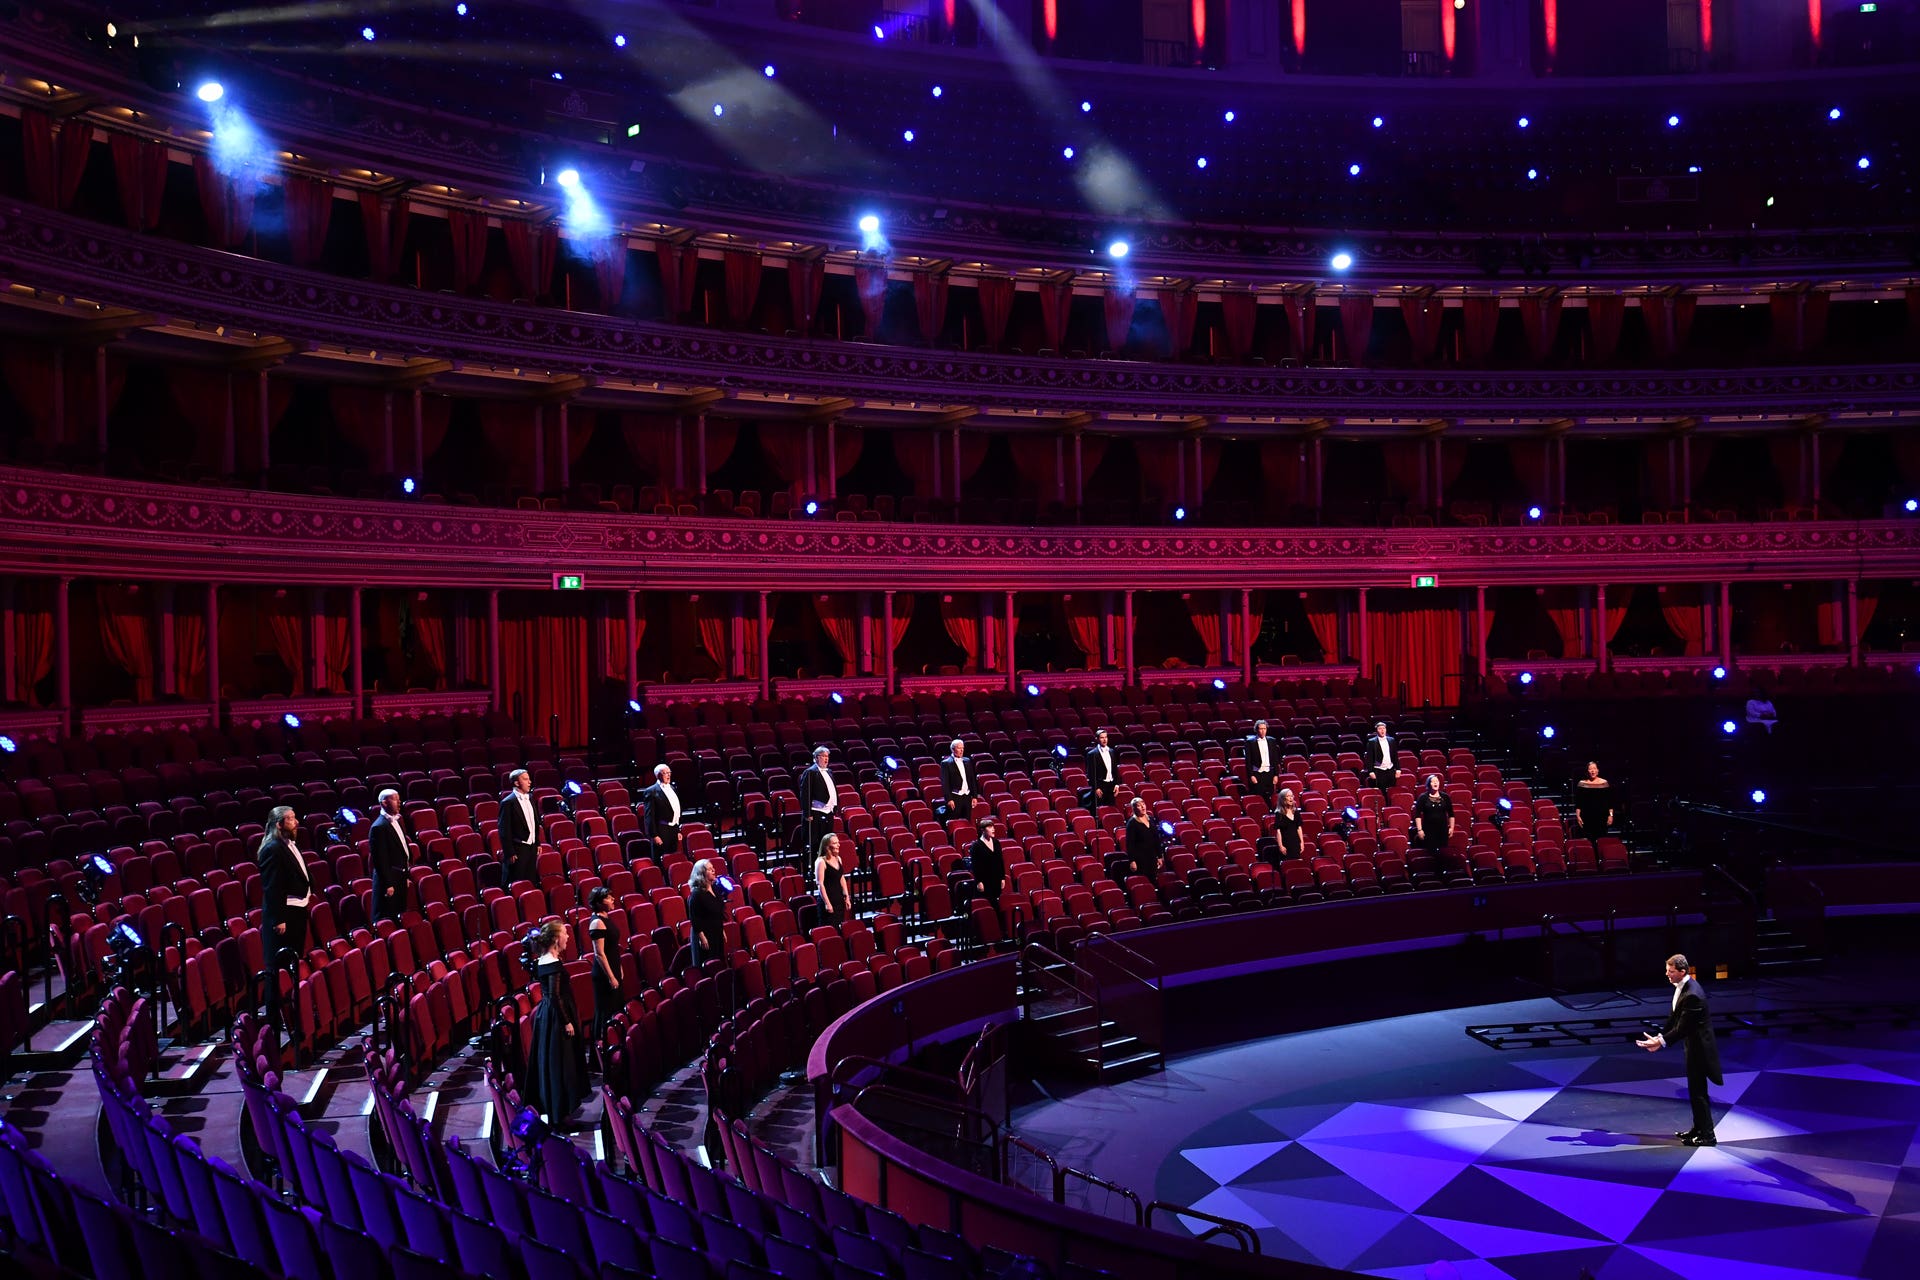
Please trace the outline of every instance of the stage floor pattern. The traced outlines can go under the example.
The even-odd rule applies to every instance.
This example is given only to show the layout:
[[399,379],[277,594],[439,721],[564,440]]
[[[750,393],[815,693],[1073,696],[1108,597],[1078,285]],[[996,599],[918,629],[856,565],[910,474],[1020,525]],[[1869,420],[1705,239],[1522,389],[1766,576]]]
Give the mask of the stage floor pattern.
[[[1920,1031],[1889,1030],[1720,1039],[1727,1083],[1712,1090],[1719,1146],[1694,1150],[1669,1136],[1689,1122],[1679,1049],[1651,1055],[1633,1047],[1499,1051],[1468,1038],[1466,1025],[1573,1014],[1564,1005],[1539,1000],[1399,1018],[1263,1040],[1174,1060],[1166,1074],[1020,1108],[1014,1126],[1083,1170],[1254,1226],[1264,1253],[1377,1276],[1424,1280],[1441,1260],[1464,1280],[1720,1280],[1802,1280],[1920,1276]],[[1746,989],[1749,1004],[1819,1003],[1840,994],[1815,982]],[[1666,1012],[1658,990],[1644,990],[1639,1007],[1650,1018]],[[1716,1011],[1739,1005],[1739,991],[1713,991]],[[1605,1015],[1634,1014],[1636,1005],[1618,1001]]]

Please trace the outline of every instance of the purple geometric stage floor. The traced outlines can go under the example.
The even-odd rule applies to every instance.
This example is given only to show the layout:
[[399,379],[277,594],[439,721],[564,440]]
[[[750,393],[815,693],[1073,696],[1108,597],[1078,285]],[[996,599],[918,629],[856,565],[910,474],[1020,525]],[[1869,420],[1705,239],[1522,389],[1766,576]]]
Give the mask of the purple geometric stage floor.
[[[1440,1260],[1466,1280],[1675,1280],[1813,1280],[1817,1277],[1920,1277],[1920,1030],[1721,1037],[1726,1086],[1712,1089],[1719,1147],[1688,1149],[1668,1135],[1689,1125],[1679,1050],[1650,1055],[1633,1047],[1499,1051],[1467,1037],[1466,1025],[1570,1015],[1566,1006],[1543,1000],[1424,1015],[1294,1035],[1176,1059],[1165,1074],[1020,1110],[1014,1126],[1077,1167],[1256,1227],[1264,1253],[1385,1277],[1425,1278]],[[1712,992],[1716,1013],[1743,1007],[1816,1004],[1859,995],[1814,981]],[[1666,1000],[1647,990],[1646,1015],[1664,1014]],[[1605,1016],[1633,1015],[1633,1005],[1615,1005]]]

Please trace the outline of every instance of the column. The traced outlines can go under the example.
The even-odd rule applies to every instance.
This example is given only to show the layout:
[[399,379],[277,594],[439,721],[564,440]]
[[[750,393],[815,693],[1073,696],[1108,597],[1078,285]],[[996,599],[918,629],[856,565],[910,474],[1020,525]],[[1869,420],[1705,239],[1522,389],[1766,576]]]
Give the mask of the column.
[[546,450],[544,405],[535,404],[534,408],[531,445],[532,451],[532,487],[536,494],[546,493]]
[[874,671],[871,616],[871,595],[867,592],[859,592],[857,603],[857,675],[870,675]]
[[1859,583],[1858,579],[1848,579],[1846,583],[1846,595],[1844,613],[1844,624],[1846,628],[1848,643],[1848,658],[1849,666],[1857,668],[1860,664],[1860,641],[1858,619],[1858,601]]
[[1014,591],[1009,590],[1004,593],[1004,608],[1003,621],[1005,644],[1005,663],[1008,679],[1008,688],[1010,692],[1017,692],[1019,687],[1017,671],[1016,646],[1016,627],[1017,619]]
[[1203,441],[1200,436],[1195,435],[1192,442],[1193,448],[1193,459],[1191,471],[1192,483],[1192,497],[1190,505],[1194,511],[1198,511],[1204,503],[1204,476],[1202,454]]
[[638,626],[638,590],[629,589],[626,593],[626,625],[625,640],[626,650],[625,669],[628,700],[636,700],[638,696],[637,634]]
[[1237,661],[1238,655],[1234,645],[1231,617],[1230,597],[1228,591],[1222,590],[1216,592],[1216,610],[1217,625],[1221,639],[1221,665],[1231,665]]
[[1555,484],[1553,499],[1555,508],[1564,510],[1566,503],[1566,485],[1567,473],[1566,440],[1564,435],[1555,439],[1555,457],[1556,461]]
[[1316,434],[1312,441],[1312,503],[1316,524],[1320,521],[1324,501],[1324,440]]
[[707,429],[707,415],[703,409],[695,417],[696,492],[703,497],[708,493]]
[[1666,442],[1667,458],[1667,481],[1666,506],[1670,509],[1677,509],[1682,505],[1679,500],[1678,443],[1673,437],[1669,436]]
[[1254,636],[1251,630],[1251,590],[1243,588],[1240,594],[1241,642],[1241,659],[1243,682],[1249,688],[1253,687],[1256,672],[1254,650]]
[[1811,504],[1817,508],[1821,501],[1821,434],[1816,430],[1808,432],[1807,438],[1806,457],[1807,464],[1803,489],[1803,501]]
[[1352,649],[1356,653],[1360,679],[1371,679],[1371,667],[1370,639],[1368,623],[1368,588],[1360,587],[1357,593],[1356,629],[1358,633],[1357,640]]
[[1593,616],[1593,647],[1597,671],[1604,674],[1609,668],[1607,625],[1606,589],[1603,583],[1595,586],[1595,606]]
[[504,706],[500,609],[500,592],[498,588],[488,590],[488,626],[489,678],[492,711],[499,712]]
[[449,664],[452,669],[448,676],[448,688],[463,689],[468,686],[471,676],[468,663],[471,656],[468,646],[464,642],[468,634],[465,624],[469,618],[470,602],[468,593],[457,591],[452,594],[449,625]]
[[1129,589],[1124,592],[1124,617],[1123,628],[1124,670],[1125,684],[1130,687],[1135,684],[1135,662],[1134,591]]
[[1722,664],[1731,669],[1734,665],[1731,644],[1730,582],[1722,581],[1720,585],[1719,601],[1717,615],[1719,638],[1719,651]]
[[567,401],[561,401],[557,407],[557,434],[558,438],[557,463],[559,474],[559,488],[563,493],[571,488],[571,456],[569,422],[569,407]]
[[72,662],[70,627],[70,602],[71,578],[61,576],[56,582],[54,601],[54,654],[56,674],[55,704],[62,714],[64,734],[71,734],[73,726],[72,692],[71,688]]
[[229,372],[224,381],[225,398],[221,452],[222,475],[234,475],[237,465],[236,420],[232,376]]
[[676,489],[683,489],[686,483],[685,472],[685,416],[680,416],[675,419],[673,464],[674,470],[674,485]]
[[1442,437],[1436,435],[1432,440],[1432,503],[1435,513],[1445,509],[1444,458],[1444,442]]
[[829,499],[837,500],[837,420],[829,419],[825,425],[827,445],[827,462],[826,491]]
[[1690,508],[1692,503],[1691,484],[1690,435],[1683,434],[1680,439],[1680,460],[1677,479],[1679,484],[1680,508]]
[[1084,459],[1082,437],[1079,432],[1075,432],[1073,439],[1073,461],[1074,471],[1073,504],[1075,512],[1079,513],[1084,504]]
[[64,444],[66,440],[65,366],[66,360],[66,348],[57,346],[53,349],[53,417],[54,439],[56,444]]
[[18,686],[15,599],[15,583],[11,577],[0,581],[0,698],[9,703],[20,700]]
[[96,436],[96,451],[104,456],[108,448],[108,399],[107,392],[108,376],[106,348],[104,344],[95,348]]
[[1102,615],[1101,624],[1102,646],[1102,668],[1112,668],[1118,665],[1116,638],[1116,619],[1114,609],[1114,592],[1105,590],[1102,594]]
[[766,700],[771,696],[770,653],[768,620],[770,591],[763,590],[758,593],[759,674],[761,699]]
[[821,493],[817,475],[816,458],[815,424],[810,421],[805,424],[805,494],[809,497],[820,497]]
[[317,694],[328,691],[328,645],[324,588],[311,587],[308,593],[308,632],[311,637],[308,686],[311,692]]
[[[263,472],[271,467],[270,435],[271,429],[271,419],[268,372],[263,368],[257,375],[257,423],[259,442],[259,469]],[[229,414],[231,415],[231,385],[229,381]]]
[[896,677],[894,631],[894,592],[889,590],[882,594],[882,641],[885,647],[883,666],[886,693],[890,696],[896,691]]
[[1176,441],[1176,489],[1178,505],[1186,505],[1188,501],[1187,459],[1184,443]]
[[157,688],[163,696],[171,697],[179,695],[175,619],[176,586],[172,583],[163,583],[157,588],[155,614],[159,670]]
[[982,591],[976,596],[980,645],[980,668],[983,673],[999,666],[997,655],[999,650],[990,593]]
[[1473,649],[1476,655],[1477,673],[1484,681],[1488,668],[1488,658],[1486,610],[1486,586],[1480,585],[1475,587],[1475,625]]
[[425,453],[424,446],[424,420],[423,389],[417,386],[412,389],[411,397],[412,405],[412,428],[414,475],[420,482],[424,483]]
[[735,592],[730,594],[728,608],[728,660],[722,679],[745,678],[753,673],[748,672],[746,665],[746,622],[743,593]]
[[1055,488],[1055,502],[1065,505],[1066,495],[1065,464],[1065,436],[1057,436],[1054,462]]
[[383,395],[382,475],[391,475],[395,469],[394,399],[392,391],[388,390]]
[[961,433],[959,424],[955,424],[952,430],[952,495],[956,510],[956,520],[959,518],[957,509],[962,497]]
[[364,675],[364,646],[362,633],[363,617],[362,589],[357,586],[350,588],[348,618],[351,693],[354,699],[355,715],[363,714],[365,686]]
[[220,720],[219,710],[221,687],[220,656],[220,640],[219,583],[209,582],[206,587],[205,624],[207,650],[205,663],[207,684],[206,689],[206,700],[214,708],[214,721],[217,726]]

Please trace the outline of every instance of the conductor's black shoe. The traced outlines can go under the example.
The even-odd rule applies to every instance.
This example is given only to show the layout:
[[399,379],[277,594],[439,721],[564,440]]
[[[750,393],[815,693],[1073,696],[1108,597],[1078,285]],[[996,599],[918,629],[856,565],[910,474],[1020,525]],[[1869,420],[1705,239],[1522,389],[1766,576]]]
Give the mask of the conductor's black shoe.
[[1692,1139],[1695,1135],[1693,1130],[1676,1132],[1673,1136],[1683,1142]]
[[1685,1145],[1697,1147],[1706,1146],[1717,1146],[1717,1139],[1712,1133],[1702,1135],[1695,1135],[1687,1137],[1684,1141]]

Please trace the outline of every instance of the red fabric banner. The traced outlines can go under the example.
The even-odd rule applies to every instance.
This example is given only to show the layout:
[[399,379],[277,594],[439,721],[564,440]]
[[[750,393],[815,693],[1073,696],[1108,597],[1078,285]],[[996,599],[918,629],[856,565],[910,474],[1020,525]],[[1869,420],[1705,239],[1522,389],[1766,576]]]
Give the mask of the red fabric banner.
[[[977,283],[977,291],[983,319],[984,345],[988,348],[999,348],[1004,341],[1015,293],[1014,281],[1008,277],[981,277]],[[1916,314],[1920,314],[1920,308],[1916,308]]]
[[480,210],[453,209],[448,212],[449,231],[452,235],[454,284],[456,291],[464,293],[472,292],[478,287],[485,266],[488,232],[486,214]]
[[1072,291],[1071,281],[1048,280],[1040,283],[1039,290],[1045,346],[1056,353],[1063,350],[1071,311]]
[[916,314],[922,340],[929,344],[937,343],[944,328],[947,311],[949,283],[947,274],[943,271],[915,273],[913,284]]
[[257,186],[255,176],[244,171],[237,176],[222,175],[209,155],[202,153],[194,157],[195,180],[208,231],[209,241],[215,248],[231,251],[239,249],[246,241],[250,231]]
[[1434,357],[1444,317],[1444,305],[1439,298],[1426,297],[1422,298],[1402,298],[1400,304],[1403,319],[1409,332],[1412,358],[1415,365],[1424,365]]
[[1466,363],[1483,366],[1490,358],[1494,345],[1499,316],[1499,299],[1495,297],[1468,297],[1463,300],[1463,324],[1462,335],[1463,353]]
[[1341,325],[1341,335],[1345,349],[1345,363],[1352,365],[1366,364],[1366,354],[1370,339],[1375,307],[1372,296],[1347,294],[1341,297],[1339,309]]
[[109,147],[123,219],[131,230],[146,232],[158,226],[161,216],[164,190],[168,167],[168,150],[164,142],[139,138],[131,134],[113,133],[109,135]]
[[819,259],[790,259],[787,264],[789,304],[794,329],[804,338],[812,335],[824,284],[824,262]]
[[292,261],[296,266],[311,267],[320,259],[326,242],[332,212],[334,188],[332,183],[323,179],[289,174],[284,181],[283,190]]
[[1407,707],[1451,705],[1460,683],[1443,678],[1462,670],[1461,617],[1456,607],[1386,607],[1371,608],[1368,615],[1370,653],[1381,674],[1383,691],[1390,696],[1405,684]]
[[761,281],[763,261],[759,251],[728,248],[722,254],[726,309],[731,325],[736,328],[751,329]]
[[1191,348],[1197,316],[1198,297],[1193,291],[1183,288],[1162,288],[1156,292],[1169,337],[1169,356],[1179,359]]
[[362,192],[358,199],[369,260],[370,278],[379,281],[391,280],[400,270],[410,217],[410,208],[405,198],[389,199],[372,192]]
[[1228,292],[1221,295],[1224,333],[1230,355],[1236,359],[1244,359],[1252,352],[1257,314],[1256,298],[1252,293]]
[[536,301],[549,298],[558,245],[557,230],[550,224],[537,226],[515,219],[502,219],[502,229],[510,263],[518,289],[525,298]]
[[1135,298],[1131,289],[1124,290],[1109,282],[1103,297],[1103,312],[1108,348],[1117,352],[1125,346],[1129,333],[1135,308]]

